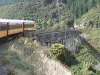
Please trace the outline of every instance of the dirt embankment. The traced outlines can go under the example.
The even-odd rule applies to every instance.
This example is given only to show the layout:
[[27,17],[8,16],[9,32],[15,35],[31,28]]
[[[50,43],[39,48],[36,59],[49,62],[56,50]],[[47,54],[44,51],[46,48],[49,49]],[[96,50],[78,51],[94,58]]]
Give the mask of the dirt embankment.
[[47,57],[46,53],[48,49],[47,47],[40,47],[36,49],[34,58],[35,58],[34,64],[35,68],[34,73],[37,75],[72,75],[71,71],[67,70],[69,69],[64,66],[59,62],[51,59]]
[[[47,53],[49,48],[45,47],[47,46],[41,46],[37,44],[39,43],[28,42],[27,44],[24,40],[23,42],[23,38],[19,39],[17,41],[15,40],[11,42],[5,43],[7,44],[0,45],[0,52],[5,51],[7,52],[8,54],[6,54],[7,59],[6,59],[7,61],[8,57],[12,58],[11,59],[13,58],[14,62],[15,60],[20,62],[15,63],[17,62],[10,63],[13,64],[15,66],[17,66],[12,69],[13,71],[14,69],[15,75],[71,75],[72,75],[71,71],[67,70],[69,69],[67,68],[59,62],[51,59],[49,57],[48,59]],[[2,65],[2,62],[0,57],[0,75],[6,75],[8,69]],[[27,63],[27,67],[28,66],[32,68],[28,68],[30,69],[25,71],[21,70],[22,68],[23,70],[23,66],[25,67],[26,65]],[[10,57],[9,54],[10,53],[11,53],[14,53],[18,55],[16,55],[12,56],[14,55],[10,54]],[[22,63],[21,61],[25,62],[26,64]],[[17,58],[16,57],[21,59],[19,60],[20,59],[16,59]],[[21,66],[20,69],[18,67]],[[29,71],[29,74],[28,73],[27,71]],[[7,51],[8,49],[8,52]],[[17,69],[19,70],[16,70]],[[14,57],[15,56],[15,58]]]

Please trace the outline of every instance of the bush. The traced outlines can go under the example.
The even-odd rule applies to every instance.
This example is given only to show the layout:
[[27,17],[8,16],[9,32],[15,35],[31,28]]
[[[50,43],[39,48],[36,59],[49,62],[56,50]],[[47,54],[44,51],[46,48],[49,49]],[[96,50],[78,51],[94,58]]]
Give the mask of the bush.
[[57,44],[53,44],[50,49],[49,52],[49,53],[51,56],[52,57],[58,60],[59,60],[64,64],[68,65],[69,66],[73,65],[78,64],[78,62],[73,54],[70,53],[72,52],[69,52],[67,48],[64,47],[64,45],[56,43]]
[[64,50],[64,46],[60,44],[56,44],[58,43],[54,44],[53,44],[50,49],[49,51],[51,55],[56,56],[58,56],[62,54]]
[[56,58],[61,60],[61,59],[65,58],[66,54],[67,56],[68,51],[64,46],[64,45],[57,43],[55,44],[53,44],[50,49],[49,52],[50,55]]

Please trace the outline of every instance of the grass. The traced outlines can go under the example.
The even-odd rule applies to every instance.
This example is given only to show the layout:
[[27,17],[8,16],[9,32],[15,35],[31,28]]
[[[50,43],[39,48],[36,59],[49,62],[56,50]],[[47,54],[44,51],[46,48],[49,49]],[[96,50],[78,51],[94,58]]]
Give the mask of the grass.
[[48,51],[47,52],[48,48],[49,47],[41,46],[37,45],[36,41],[34,44],[32,41],[24,42],[24,38],[19,38],[21,39],[11,41],[7,44],[3,45],[7,47],[8,48],[4,48],[3,46],[2,50],[5,50],[3,55],[2,58],[3,58],[2,60],[4,65],[7,66],[8,66],[8,75],[53,75],[62,74],[69,73],[69,75],[71,75],[71,73],[68,69],[68,66],[67,68],[57,61],[49,59],[47,55],[46,55]]
[[93,46],[100,52],[99,48],[100,50],[100,28],[92,28],[90,29],[81,29],[82,32],[87,35],[88,41],[88,42],[92,44],[92,46]]
[[[100,3],[99,3],[96,5],[86,13],[87,14],[81,15],[83,16],[75,21],[76,25],[76,27],[80,28],[84,27],[82,28],[89,28],[87,29],[94,28],[99,28],[100,26]],[[79,25],[79,26],[78,27],[78,25]]]
[[[99,75],[100,73],[100,71],[96,69],[96,64],[97,66],[100,62],[100,61],[97,60],[91,53],[91,51],[90,51],[82,45],[81,44],[80,51],[78,54],[75,54],[77,61],[80,62],[80,63],[71,67],[71,69],[74,73],[76,75]],[[99,35],[100,31],[100,28],[90,28],[92,29],[84,28],[86,29],[81,29],[81,31],[85,34],[85,38],[86,36],[88,41],[99,53],[100,51],[100,33]]]
[[[26,75],[33,75],[33,70],[34,68],[32,64],[30,64],[29,59],[30,58],[29,55],[30,57],[32,53],[33,55],[34,50],[34,46],[33,48],[31,41],[29,44],[29,42],[26,44],[24,44],[24,42],[21,37],[20,39],[12,41],[7,44],[4,45],[8,47],[7,48],[3,48],[1,49],[5,51],[3,51],[4,54],[2,56],[2,61],[5,66],[9,65],[10,67],[8,70],[9,75],[10,75],[11,71],[16,75],[23,75],[21,74]],[[12,73],[11,75],[13,75]]]
[[[54,71],[52,73],[57,71],[58,72],[60,71],[58,70],[57,69],[61,68],[62,65],[61,64],[59,68],[57,64],[57,62],[52,60],[48,59],[46,55],[42,54],[44,53],[46,54],[45,50],[46,51],[49,49],[45,47],[36,47],[35,49],[33,42],[28,41],[27,43],[24,43],[24,38],[20,38],[20,39],[12,41],[7,44],[6,45],[4,49],[3,47],[4,52],[2,51],[1,53],[3,54],[4,53],[3,57],[3,61],[4,65],[10,65],[11,68],[9,70],[10,74],[11,72],[16,74],[17,75],[33,75],[37,73],[38,75],[40,74],[44,75],[45,73],[50,73],[51,75],[50,69],[49,72],[48,71],[49,67],[50,68]],[[89,51],[88,49],[87,49],[82,45],[81,44],[80,51],[79,53],[74,55],[76,60],[80,63],[73,65],[69,67],[70,69],[73,73],[73,74],[78,75],[98,75],[100,74],[100,70],[99,72],[95,67],[98,63],[100,63]],[[88,40],[89,44],[90,42],[100,53],[100,33],[99,35],[100,29],[98,28],[99,29],[95,28],[97,29],[81,29],[82,32],[87,36]],[[75,62],[73,59],[71,62]],[[54,67],[58,68],[55,70]],[[64,68],[60,70],[65,70]],[[47,65],[44,65],[45,64]],[[51,66],[52,65],[54,66]]]

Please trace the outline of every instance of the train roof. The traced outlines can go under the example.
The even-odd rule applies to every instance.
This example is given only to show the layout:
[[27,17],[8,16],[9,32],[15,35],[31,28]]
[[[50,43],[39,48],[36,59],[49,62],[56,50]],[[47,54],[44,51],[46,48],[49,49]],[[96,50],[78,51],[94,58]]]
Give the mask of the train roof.
[[34,21],[28,20],[18,20],[6,19],[0,19],[0,23],[9,23],[7,22],[12,23],[24,23],[22,22],[27,23],[36,23]]

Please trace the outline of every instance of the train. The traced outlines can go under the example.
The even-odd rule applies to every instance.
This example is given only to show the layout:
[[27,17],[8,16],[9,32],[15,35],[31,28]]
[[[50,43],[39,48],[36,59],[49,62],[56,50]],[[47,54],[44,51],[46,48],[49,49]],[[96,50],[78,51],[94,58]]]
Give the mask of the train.
[[4,19],[0,19],[0,39],[4,37],[9,36],[15,34],[22,33],[27,36],[30,34],[28,33],[26,32],[32,31],[36,31],[36,25],[34,21],[28,20],[18,20]]

